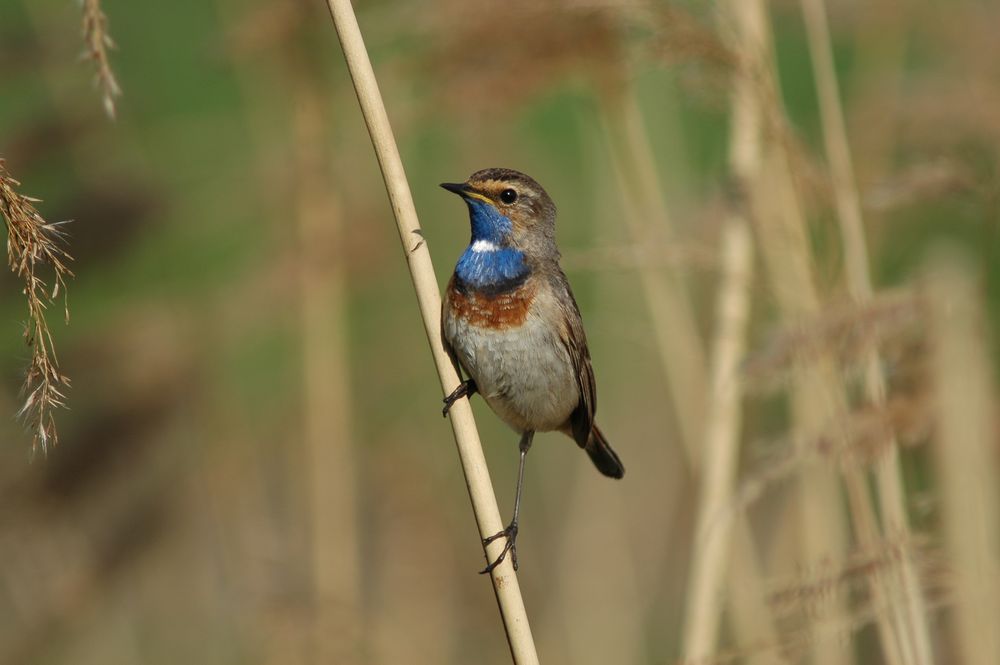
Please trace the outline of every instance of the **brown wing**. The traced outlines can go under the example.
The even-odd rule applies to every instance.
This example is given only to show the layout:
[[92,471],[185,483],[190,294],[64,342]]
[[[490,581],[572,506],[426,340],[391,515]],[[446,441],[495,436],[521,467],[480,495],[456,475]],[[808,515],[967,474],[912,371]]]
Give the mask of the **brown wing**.
[[561,283],[558,287],[565,296],[559,298],[563,316],[562,339],[572,362],[580,393],[580,402],[570,415],[569,422],[573,438],[581,448],[586,446],[591,434],[597,404],[596,399],[596,385],[586,338],[579,309],[565,275],[560,271],[558,275]]

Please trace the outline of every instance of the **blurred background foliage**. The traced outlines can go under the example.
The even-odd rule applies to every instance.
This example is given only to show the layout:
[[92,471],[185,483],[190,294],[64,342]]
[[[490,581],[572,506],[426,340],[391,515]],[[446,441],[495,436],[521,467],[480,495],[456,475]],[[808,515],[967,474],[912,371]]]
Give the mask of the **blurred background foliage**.
[[[503,663],[509,658],[487,580],[476,577],[482,555],[387,200],[328,15],[321,2],[102,2],[117,49],[110,56],[122,90],[114,123],[104,115],[89,63],[80,61],[80,14],[75,2],[0,2],[0,156],[48,221],[69,219],[71,325],[51,319],[62,370],[73,379],[57,446],[40,455],[14,416],[29,354],[20,335],[25,304],[14,276],[0,282],[0,430],[0,663]],[[557,434],[537,438],[528,472],[520,550],[522,586],[542,660],[551,663],[667,663],[677,659],[696,492],[638,272],[683,274],[699,335],[711,337],[719,234],[732,189],[727,164],[732,59],[712,5],[690,2],[417,3],[383,0],[356,5],[442,285],[468,238],[466,211],[436,186],[489,166],[517,167],[541,181],[557,203],[563,260],[583,312],[599,384],[601,423],[630,471],[621,484],[600,479],[584,456]],[[962,248],[991,329],[1000,323],[1000,246],[997,209],[1000,136],[999,5],[972,0],[828,2],[835,57],[877,290],[911,286],[932,248],[945,241]],[[829,307],[848,301],[806,34],[797,2],[774,0],[769,9],[795,181],[805,207],[818,289]],[[648,174],[669,206],[672,231],[644,218],[639,236],[624,220],[629,204],[609,151],[608,107],[623,95],[638,102],[655,171]],[[742,475],[752,479],[790,421],[778,376],[747,399]],[[750,510],[767,579],[806,574],[786,555],[791,492],[779,481]],[[474,399],[494,483],[505,515],[513,499],[517,438]],[[931,532],[938,520],[926,445],[904,447],[902,465],[914,527]],[[751,357],[767,348],[782,326],[771,284],[761,273],[752,285]],[[848,644],[857,663],[882,663],[873,620],[858,619],[828,640]],[[939,654],[950,653],[941,629],[944,600],[930,609]],[[754,647],[729,638],[733,661],[753,657]],[[996,335],[985,339],[992,372],[1000,358]],[[886,374],[908,381],[904,353]],[[780,625],[809,622],[806,607]]]

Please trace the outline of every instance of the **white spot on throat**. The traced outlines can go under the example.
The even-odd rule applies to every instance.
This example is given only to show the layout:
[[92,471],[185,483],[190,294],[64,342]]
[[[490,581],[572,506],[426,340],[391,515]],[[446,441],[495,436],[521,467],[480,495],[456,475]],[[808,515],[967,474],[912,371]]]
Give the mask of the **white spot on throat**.
[[472,243],[471,248],[472,251],[477,253],[490,252],[494,252],[500,249],[496,244],[488,240],[480,239]]

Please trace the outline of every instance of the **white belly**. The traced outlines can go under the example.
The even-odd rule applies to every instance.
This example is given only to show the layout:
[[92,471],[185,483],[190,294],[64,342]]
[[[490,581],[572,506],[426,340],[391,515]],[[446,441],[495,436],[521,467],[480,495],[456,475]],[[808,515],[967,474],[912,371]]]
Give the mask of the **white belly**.
[[506,423],[519,432],[527,430],[548,431],[562,428],[579,402],[579,391],[569,356],[554,328],[541,318],[529,314],[522,325],[514,329],[498,330],[471,324],[466,319],[445,315],[443,330],[445,337],[454,349],[463,367],[476,382],[479,391],[490,406]]

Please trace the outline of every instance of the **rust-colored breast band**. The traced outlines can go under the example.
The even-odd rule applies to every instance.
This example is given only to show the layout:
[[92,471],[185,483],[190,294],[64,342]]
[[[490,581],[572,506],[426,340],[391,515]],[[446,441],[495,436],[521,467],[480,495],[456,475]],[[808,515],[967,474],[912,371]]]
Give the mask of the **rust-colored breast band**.
[[472,325],[492,329],[506,329],[520,326],[525,322],[535,295],[535,287],[530,281],[509,292],[492,295],[488,295],[474,292],[463,293],[455,288],[454,284],[449,284],[449,302],[456,316],[467,321]]

